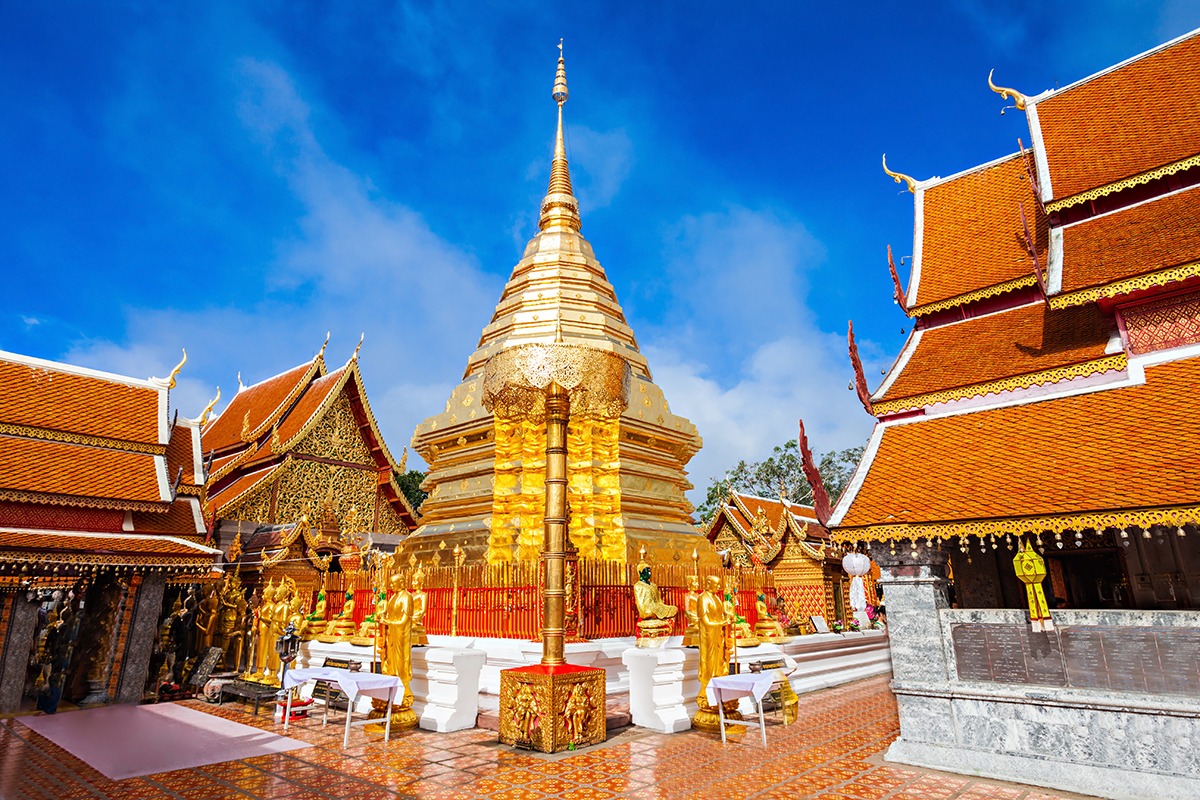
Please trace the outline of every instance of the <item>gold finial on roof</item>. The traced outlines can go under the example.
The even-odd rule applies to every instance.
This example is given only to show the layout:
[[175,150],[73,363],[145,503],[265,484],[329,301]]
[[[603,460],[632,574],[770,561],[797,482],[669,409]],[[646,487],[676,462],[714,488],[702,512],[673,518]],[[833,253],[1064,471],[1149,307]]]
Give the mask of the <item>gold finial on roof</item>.
[[182,359],[174,368],[171,372],[168,379],[169,383],[169,388],[176,388],[176,379],[182,368],[186,363],[188,359],[186,349],[182,349]]
[[240,370],[237,374],[238,386],[238,392],[240,392],[246,388],[242,380]]
[[245,414],[243,418],[241,430],[241,439],[243,442],[247,442],[251,439],[250,416],[249,409]]
[[325,339],[319,351],[318,357],[323,357],[330,339],[332,333],[328,330]]
[[989,71],[988,82],[989,88],[1001,96],[1005,100],[1012,100],[1018,110],[1025,110],[1026,106],[1026,96],[1014,89],[998,86],[993,81],[994,69]]
[[401,474],[405,474],[407,465],[408,455],[408,451],[407,446],[405,446],[397,470]]
[[355,349],[351,359],[352,362],[357,360],[358,357],[365,338],[365,331],[360,334],[360,339]]
[[199,418],[199,425],[203,426],[207,423],[207,418],[217,403],[220,399],[221,393],[219,385],[216,390],[216,395],[205,408]]
[[908,191],[915,193],[916,184],[916,180],[910,176],[890,170],[887,165],[886,160],[886,153],[882,158],[883,171],[889,176],[893,178],[896,183],[903,182],[907,184]]

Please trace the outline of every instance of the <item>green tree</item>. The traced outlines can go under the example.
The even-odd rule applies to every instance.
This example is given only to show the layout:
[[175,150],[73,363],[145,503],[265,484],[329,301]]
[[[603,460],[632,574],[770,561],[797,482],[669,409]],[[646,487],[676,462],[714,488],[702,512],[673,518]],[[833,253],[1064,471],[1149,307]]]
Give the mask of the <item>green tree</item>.
[[[708,488],[703,502],[696,510],[702,525],[707,524],[730,489],[767,498],[774,498],[780,495],[781,489],[790,502],[812,506],[812,491],[803,473],[798,443],[794,438],[774,448],[770,457],[756,462],[739,461],[723,477],[714,479]],[[864,447],[825,452],[815,459],[831,502],[835,503],[852,476],[861,458]]]
[[413,508],[418,510],[428,494],[419,487],[427,475],[419,470],[410,470],[397,476],[397,482],[401,490]]

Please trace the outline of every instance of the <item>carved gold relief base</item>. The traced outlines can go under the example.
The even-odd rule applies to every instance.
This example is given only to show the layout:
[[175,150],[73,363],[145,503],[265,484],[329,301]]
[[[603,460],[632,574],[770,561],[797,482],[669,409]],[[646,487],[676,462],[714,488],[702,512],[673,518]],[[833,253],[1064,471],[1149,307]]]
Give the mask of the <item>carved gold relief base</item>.
[[606,683],[603,669],[564,664],[560,665],[534,665],[501,671],[500,702],[500,743],[551,753],[604,742],[606,735]]

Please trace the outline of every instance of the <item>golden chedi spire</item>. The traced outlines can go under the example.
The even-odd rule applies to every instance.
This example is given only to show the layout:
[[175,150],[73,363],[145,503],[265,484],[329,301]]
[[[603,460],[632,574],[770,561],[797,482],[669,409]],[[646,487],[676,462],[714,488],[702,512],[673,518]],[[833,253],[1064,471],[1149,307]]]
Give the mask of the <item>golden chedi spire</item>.
[[604,270],[582,233],[578,202],[573,192],[567,157],[563,112],[568,93],[564,60],[560,52],[552,94],[558,113],[548,188],[539,210],[539,225],[514,268],[475,351],[468,358],[462,381],[451,393],[443,412],[426,418],[413,432],[412,447],[428,464],[421,526],[397,551],[429,558],[441,542],[464,549],[468,561],[536,560],[541,548],[544,505],[545,425],[497,419],[483,407],[484,369],[490,358],[503,351],[531,343],[581,345],[618,354],[630,365],[633,378],[629,408],[619,419],[602,420],[572,413],[568,437],[571,521],[568,535],[582,557],[633,561],[640,546],[645,544],[658,562],[694,548],[698,534],[692,523],[685,466],[702,444],[693,423],[671,411],[647,364]]

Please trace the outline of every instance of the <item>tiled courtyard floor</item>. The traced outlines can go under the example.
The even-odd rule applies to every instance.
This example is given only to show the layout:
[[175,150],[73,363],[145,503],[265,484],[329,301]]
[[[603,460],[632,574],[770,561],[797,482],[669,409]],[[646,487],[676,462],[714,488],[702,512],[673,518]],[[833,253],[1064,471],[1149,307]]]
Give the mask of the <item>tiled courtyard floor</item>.
[[[322,729],[318,718],[292,727],[288,734],[315,746],[290,752],[113,782],[13,719],[0,722],[0,797],[63,800],[90,798],[214,800],[218,798],[283,798],[308,800],[410,797],[437,800],[486,797],[497,800],[640,798],[728,800],[739,798],[819,798],[853,800],[1048,800],[1075,796],[887,764],[880,756],[899,731],[895,705],[885,677],[802,697],[798,725],[769,725],[767,750],[763,750],[755,729],[723,746],[716,736],[693,731],[665,736],[630,727],[600,747],[551,757],[520,752],[498,744],[493,732],[476,729],[443,735],[418,731],[400,733],[385,745],[381,735],[354,729],[349,750],[341,749],[343,728],[333,723]],[[265,714],[255,719],[240,705],[213,706],[192,701],[194,707],[261,728],[277,729]]]

